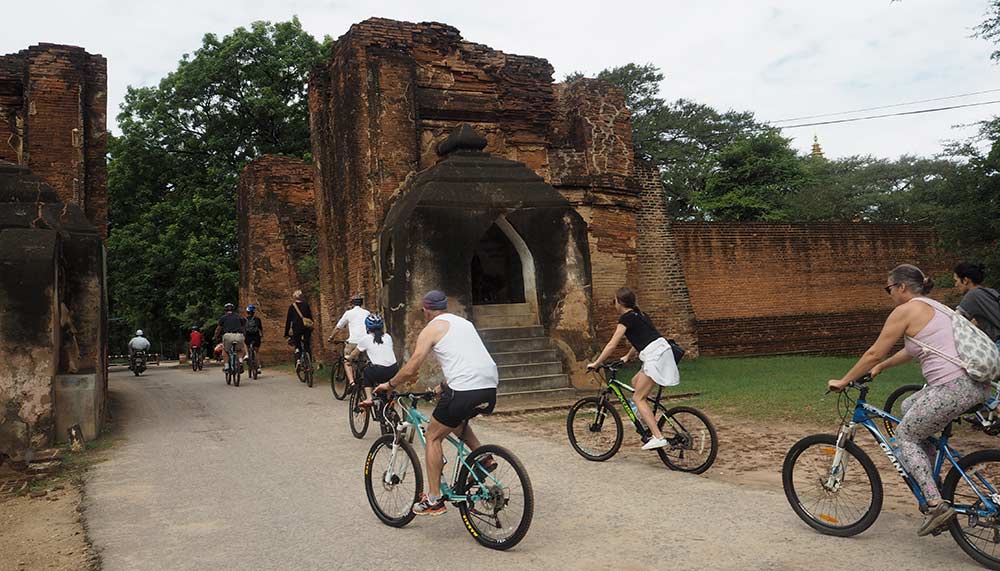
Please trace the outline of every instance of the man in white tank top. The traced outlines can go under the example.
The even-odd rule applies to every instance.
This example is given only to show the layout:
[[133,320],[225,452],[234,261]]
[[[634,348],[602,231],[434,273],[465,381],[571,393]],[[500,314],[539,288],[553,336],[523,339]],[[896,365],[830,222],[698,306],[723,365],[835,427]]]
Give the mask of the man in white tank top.
[[[335,326],[334,332],[330,336],[328,341],[332,341],[338,332],[347,327],[349,336],[345,343],[344,352],[345,356],[351,355],[356,348],[358,343],[367,333],[364,320],[370,315],[370,311],[363,307],[364,299],[362,293],[352,295],[352,307],[344,313]],[[353,366],[347,366],[345,370],[348,381],[352,386],[355,382]]]
[[[413,508],[416,515],[436,515],[447,512],[447,508],[440,494],[443,465],[442,442],[449,433],[454,433],[465,441],[472,451],[482,445],[466,421],[480,412],[491,413],[497,399],[498,373],[496,365],[471,322],[463,318],[447,312],[447,298],[444,293],[434,290],[423,297],[423,312],[428,324],[419,334],[412,357],[391,380],[376,387],[376,392],[385,392],[416,379],[418,371],[426,358],[433,352],[442,368],[446,381],[433,389],[441,396],[425,433],[426,441],[427,491]],[[490,471],[497,466],[490,457],[482,461],[486,470]]]

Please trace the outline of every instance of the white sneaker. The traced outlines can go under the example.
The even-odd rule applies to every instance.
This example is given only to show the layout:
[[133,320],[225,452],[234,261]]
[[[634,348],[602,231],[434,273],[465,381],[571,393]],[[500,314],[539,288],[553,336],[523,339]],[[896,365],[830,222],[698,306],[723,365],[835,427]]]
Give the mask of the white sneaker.
[[652,438],[642,446],[642,450],[652,450],[662,448],[668,445],[669,443],[666,439],[662,438]]

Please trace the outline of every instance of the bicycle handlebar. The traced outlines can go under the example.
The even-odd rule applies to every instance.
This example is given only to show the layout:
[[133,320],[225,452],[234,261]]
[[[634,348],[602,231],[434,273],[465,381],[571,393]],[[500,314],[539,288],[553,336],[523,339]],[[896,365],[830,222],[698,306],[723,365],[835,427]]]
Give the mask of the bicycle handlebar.
[[[847,388],[858,389],[862,386],[872,381],[873,377],[870,372],[869,372],[854,380],[850,381],[844,389],[846,390]],[[829,388],[825,391],[824,396],[832,392]]]
[[389,400],[402,397],[403,398],[410,398],[416,400],[424,400],[429,402],[434,399],[438,394],[433,391],[424,391],[422,392],[394,392],[389,395]]
[[595,368],[588,367],[588,370],[595,371],[604,369],[612,371],[616,371],[624,366],[625,362],[621,360],[617,360],[599,365]]

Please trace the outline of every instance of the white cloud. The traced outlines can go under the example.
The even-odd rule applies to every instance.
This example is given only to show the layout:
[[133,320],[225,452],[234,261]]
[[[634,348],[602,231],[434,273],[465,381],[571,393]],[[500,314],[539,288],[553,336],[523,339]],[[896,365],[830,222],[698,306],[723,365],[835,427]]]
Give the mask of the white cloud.
[[[999,88],[998,71],[987,59],[992,46],[969,35],[984,16],[987,1],[879,0],[726,2],[719,0],[616,3],[600,1],[547,2],[519,0],[456,3],[439,0],[356,2],[294,0],[290,1],[180,0],[168,4],[113,0],[70,0],[5,5],[5,32],[0,38],[0,53],[11,53],[41,41],[79,45],[109,58],[110,115],[114,117],[128,85],[152,85],[174,68],[181,55],[196,50],[205,32],[223,34],[257,19],[284,20],[297,14],[310,34],[340,36],[351,24],[371,16],[417,21],[437,20],[457,27],[466,39],[509,52],[548,58],[555,68],[557,80],[573,70],[593,74],[604,68],[631,62],[652,62],[666,74],[662,92],[667,99],[683,97],[720,107],[754,111],[760,119],[772,120]],[[1000,113],[1000,105],[940,113],[786,131],[800,150],[807,150],[815,133],[830,157],[864,153],[886,156],[936,153],[944,140],[964,136],[970,130],[953,130],[951,125],[972,123]],[[1000,99],[996,93],[945,103],[961,103]]]

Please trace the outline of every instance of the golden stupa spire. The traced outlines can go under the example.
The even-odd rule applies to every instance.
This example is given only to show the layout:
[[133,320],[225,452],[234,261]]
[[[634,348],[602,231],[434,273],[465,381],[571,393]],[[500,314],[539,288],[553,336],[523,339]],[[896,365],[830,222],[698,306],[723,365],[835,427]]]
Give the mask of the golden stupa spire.
[[811,151],[810,156],[817,158],[825,158],[823,152],[822,148],[818,141],[818,136],[814,134],[814,140]]

